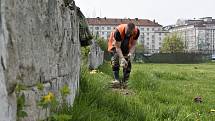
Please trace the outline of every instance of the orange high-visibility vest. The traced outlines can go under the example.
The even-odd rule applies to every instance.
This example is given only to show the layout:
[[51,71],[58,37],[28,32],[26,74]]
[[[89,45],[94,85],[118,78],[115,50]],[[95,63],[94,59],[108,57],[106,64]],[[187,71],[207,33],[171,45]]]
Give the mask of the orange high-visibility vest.
[[[108,42],[108,51],[111,52],[112,52],[112,48],[115,46],[116,39],[115,41],[114,36],[115,30],[112,32],[111,32]],[[120,33],[122,41],[124,40],[125,36],[125,29],[127,25],[128,24],[122,24],[120,25],[116,28]],[[132,45],[136,40],[134,39],[137,35],[138,33],[138,29],[139,28],[135,27],[135,31],[132,37],[130,37],[128,48],[129,48],[129,51]]]

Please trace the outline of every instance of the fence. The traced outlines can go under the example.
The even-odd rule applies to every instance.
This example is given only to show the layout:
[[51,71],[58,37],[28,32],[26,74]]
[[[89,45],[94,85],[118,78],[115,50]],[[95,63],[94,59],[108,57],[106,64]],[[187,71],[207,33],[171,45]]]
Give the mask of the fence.
[[139,53],[135,53],[135,56],[134,61],[137,62],[154,63],[201,63],[208,62],[211,58],[211,54],[205,53],[161,53],[149,54]]
[[[134,55],[134,62],[138,62],[153,63],[202,63],[210,61],[213,53],[215,53],[214,51],[210,50],[198,50],[186,51],[186,50],[182,52],[172,53],[159,53],[159,50],[153,50],[143,51],[137,50]],[[106,60],[110,60],[111,56],[110,53],[106,52],[104,52],[104,59]],[[152,52],[157,52],[155,53],[150,53]]]

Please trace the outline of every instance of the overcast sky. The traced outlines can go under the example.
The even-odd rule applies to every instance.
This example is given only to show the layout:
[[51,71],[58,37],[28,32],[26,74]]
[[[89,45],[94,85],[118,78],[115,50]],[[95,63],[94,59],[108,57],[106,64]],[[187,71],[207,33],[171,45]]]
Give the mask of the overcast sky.
[[189,19],[205,17],[210,17],[208,16],[215,18],[215,0],[74,0],[76,1],[76,5],[79,6],[86,17],[97,17],[97,16],[101,17],[114,18],[135,18],[148,19],[152,20],[155,19],[158,23],[162,25],[166,25],[175,24],[178,18]]

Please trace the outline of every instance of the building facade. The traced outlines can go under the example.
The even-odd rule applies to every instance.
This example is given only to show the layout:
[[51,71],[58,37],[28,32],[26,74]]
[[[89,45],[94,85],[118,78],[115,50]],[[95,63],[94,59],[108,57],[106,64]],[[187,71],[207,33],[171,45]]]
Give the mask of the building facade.
[[107,41],[109,37],[111,32],[120,24],[125,24],[131,22],[132,22],[138,27],[140,31],[140,35],[138,39],[138,44],[139,44],[143,45],[146,53],[157,53],[159,52],[162,45],[163,40],[165,36],[166,36],[168,32],[163,30],[161,25],[154,21],[152,21],[145,19],[137,19],[139,18],[131,19],[121,19],[105,18],[101,18],[97,17],[99,18],[89,18],[87,19],[91,33],[95,36],[98,36],[103,38]]
[[176,33],[181,37],[184,42],[185,48],[186,51],[191,52],[199,52],[214,53],[215,46],[214,48],[215,42],[215,19],[212,19],[212,17],[207,17],[196,20],[184,20],[183,22],[179,22],[184,24],[182,24],[176,25],[169,30],[171,34],[172,33]]

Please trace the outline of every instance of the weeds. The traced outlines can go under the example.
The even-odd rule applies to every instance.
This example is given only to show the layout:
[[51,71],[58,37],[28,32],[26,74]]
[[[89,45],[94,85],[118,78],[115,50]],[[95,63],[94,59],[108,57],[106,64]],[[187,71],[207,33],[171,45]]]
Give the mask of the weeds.
[[[90,74],[87,69],[83,70],[80,85],[80,93],[76,98],[72,112],[72,117],[71,121],[193,121],[197,120],[204,121],[210,121],[215,120],[215,116],[210,110],[215,108],[213,105],[215,94],[212,90],[215,82],[213,81],[215,77],[213,74],[215,65],[213,64],[178,65],[172,64],[134,64],[129,82],[129,89],[135,91],[135,95],[127,96],[113,92],[108,86],[112,78],[111,66],[106,63],[101,67],[100,67],[98,72],[104,72],[102,73]],[[193,102],[194,97],[200,95],[204,98],[202,103],[197,103]],[[198,67],[197,69],[193,67]]]

